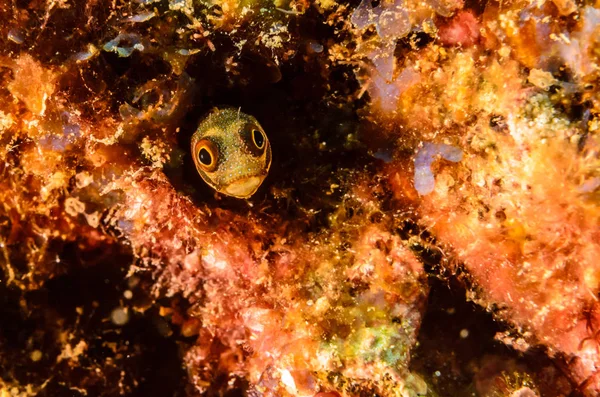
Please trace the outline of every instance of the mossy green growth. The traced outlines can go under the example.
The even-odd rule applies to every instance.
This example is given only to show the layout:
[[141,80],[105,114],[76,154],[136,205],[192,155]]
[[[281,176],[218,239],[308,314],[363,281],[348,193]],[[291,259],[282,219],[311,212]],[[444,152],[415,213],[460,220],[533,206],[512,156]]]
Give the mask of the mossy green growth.
[[549,138],[558,136],[570,127],[570,122],[566,116],[560,112],[552,102],[548,95],[544,93],[540,93],[530,97],[523,108],[521,115],[524,119],[528,120],[529,124],[535,131],[539,131],[540,138]]
[[333,349],[338,357],[344,361],[350,361],[359,360],[365,363],[370,363],[381,361],[392,367],[401,366],[407,362],[410,343],[402,332],[399,332],[398,325],[392,324],[358,329],[353,332],[346,338],[336,338],[327,346],[326,350]]

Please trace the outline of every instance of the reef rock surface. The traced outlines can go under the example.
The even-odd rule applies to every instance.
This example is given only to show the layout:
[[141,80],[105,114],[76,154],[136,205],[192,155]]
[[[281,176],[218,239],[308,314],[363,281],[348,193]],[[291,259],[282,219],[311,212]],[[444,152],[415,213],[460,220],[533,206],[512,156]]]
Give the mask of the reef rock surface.
[[[599,396],[600,392],[600,2],[551,1],[369,0],[344,2],[327,0],[9,0],[0,3],[0,396],[405,396]],[[188,146],[199,121],[215,106],[234,106],[257,118],[267,133],[273,150],[272,170],[256,194],[244,201],[214,192],[197,174]]]

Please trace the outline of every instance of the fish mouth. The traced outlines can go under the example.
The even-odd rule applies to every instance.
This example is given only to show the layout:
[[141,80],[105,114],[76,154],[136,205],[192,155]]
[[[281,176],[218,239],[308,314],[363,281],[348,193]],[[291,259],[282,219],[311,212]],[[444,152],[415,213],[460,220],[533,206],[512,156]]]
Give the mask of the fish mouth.
[[239,198],[247,198],[254,194],[265,178],[266,175],[255,175],[238,179],[232,182],[224,189],[227,194]]

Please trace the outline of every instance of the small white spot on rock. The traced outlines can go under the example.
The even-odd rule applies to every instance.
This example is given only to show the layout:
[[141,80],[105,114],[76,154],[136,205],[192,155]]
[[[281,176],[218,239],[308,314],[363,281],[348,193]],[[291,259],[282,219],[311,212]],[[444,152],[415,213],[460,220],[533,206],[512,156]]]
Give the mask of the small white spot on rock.
[[110,316],[113,323],[114,324],[118,326],[122,326],[126,324],[129,320],[129,314],[127,308],[117,307],[119,308],[116,308],[112,311]]

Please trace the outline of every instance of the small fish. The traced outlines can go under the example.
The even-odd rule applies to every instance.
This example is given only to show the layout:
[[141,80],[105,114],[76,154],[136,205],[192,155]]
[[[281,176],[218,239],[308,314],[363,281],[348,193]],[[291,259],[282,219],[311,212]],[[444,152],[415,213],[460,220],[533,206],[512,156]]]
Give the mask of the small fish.
[[266,177],[271,164],[272,155],[269,141],[263,129],[254,117],[246,114],[237,109],[231,108],[216,109],[215,107],[199,125],[191,140],[191,149],[196,169],[204,181],[218,192],[238,198],[247,198],[253,195]]

